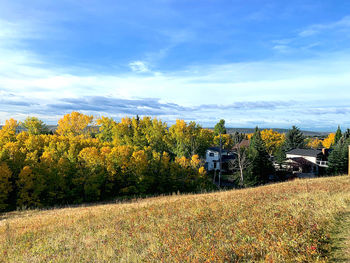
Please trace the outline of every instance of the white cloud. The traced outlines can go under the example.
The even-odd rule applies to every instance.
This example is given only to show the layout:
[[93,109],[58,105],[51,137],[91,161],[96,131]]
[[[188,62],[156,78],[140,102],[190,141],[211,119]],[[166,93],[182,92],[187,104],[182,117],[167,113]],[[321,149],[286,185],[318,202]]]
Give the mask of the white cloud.
[[337,21],[328,23],[320,24],[315,24],[308,27],[300,32],[299,35],[301,37],[306,37],[321,33],[322,32],[328,30],[334,30],[349,29],[350,27],[350,16],[346,16],[341,19]]
[[130,63],[129,62],[129,66],[133,72],[142,73],[150,72],[150,70],[145,62],[141,61],[135,61]]

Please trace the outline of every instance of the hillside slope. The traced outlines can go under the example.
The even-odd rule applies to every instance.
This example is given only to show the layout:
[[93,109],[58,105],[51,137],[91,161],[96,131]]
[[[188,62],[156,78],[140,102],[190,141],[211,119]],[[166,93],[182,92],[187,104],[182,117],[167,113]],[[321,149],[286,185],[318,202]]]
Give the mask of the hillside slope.
[[294,181],[251,189],[196,195],[179,195],[147,199],[125,204],[114,204],[40,211],[28,211],[5,214],[0,222],[0,246],[0,262],[161,262],[284,262],[328,262],[326,257],[330,249],[331,233],[337,216],[346,211],[350,196],[350,177],[337,177]]

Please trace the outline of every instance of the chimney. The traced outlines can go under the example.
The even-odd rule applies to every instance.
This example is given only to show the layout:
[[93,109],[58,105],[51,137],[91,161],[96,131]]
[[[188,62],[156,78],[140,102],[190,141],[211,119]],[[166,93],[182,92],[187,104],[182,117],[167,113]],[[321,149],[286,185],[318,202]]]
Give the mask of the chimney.
[[326,148],[322,148],[322,152],[323,156],[327,157],[328,155],[328,149]]

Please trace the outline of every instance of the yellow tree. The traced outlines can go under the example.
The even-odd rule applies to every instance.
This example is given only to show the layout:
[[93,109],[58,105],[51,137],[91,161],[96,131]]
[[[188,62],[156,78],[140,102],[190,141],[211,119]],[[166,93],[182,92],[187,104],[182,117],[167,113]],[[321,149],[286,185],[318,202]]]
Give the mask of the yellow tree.
[[112,142],[113,140],[113,131],[115,128],[117,124],[112,118],[110,118],[102,116],[102,117],[96,120],[97,125],[99,125],[99,132],[97,135],[97,136],[101,141],[108,142]]
[[138,186],[138,189],[142,192],[146,191],[147,187],[151,184],[153,183],[153,182],[152,178],[146,178],[147,174],[147,169],[148,171],[149,165],[147,155],[145,151],[144,150],[141,150],[133,152],[130,162],[132,165],[133,176],[132,180],[135,181],[135,186]]
[[93,119],[93,116],[86,115],[78,112],[73,111],[72,113],[64,115],[64,117],[58,121],[58,127],[56,132],[60,135],[65,136],[70,136],[86,135],[88,131],[87,132],[88,125],[92,123]]
[[192,167],[196,169],[199,169],[201,167],[202,163],[198,155],[193,155],[190,162]]
[[104,193],[102,190],[104,190],[102,186],[106,183],[106,172],[103,165],[103,161],[99,153],[99,150],[95,147],[86,147],[79,152],[78,158],[82,174],[80,174],[80,178],[76,178],[82,183],[85,199],[87,201],[92,201],[99,200]]
[[271,129],[266,129],[262,131],[261,132],[261,137],[265,144],[267,151],[270,155],[274,154],[279,147],[281,147],[285,140],[285,134],[280,133]]
[[[222,147],[225,149],[232,149],[232,148],[234,145],[233,139],[231,135],[229,134],[223,134],[221,135],[221,139]],[[220,145],[220,135],[214,137],[214,144],[216,145]]]
[[335,141],[335,133],[330,133],[327,138],[324,139],[323,143],[322,143],[324,147],[329,149],[334,143]]
[[323,145],[323,141],[318,138],[312,138],[307,144],[308,147],[316,149]]
[[124,117],[126,118],[122,118],[120,122],[117,124],[113,130],[113,136],[114,134],[113,143],[116,145],[133,145],[132,138],[133,138],[132,119],[128,118],[130,117]]
[[254,133],[247,133],[246,135],[249,141],[250,139],[251,141],[252,136],[253,138]]
[[161,121],[162,120],[155,119],[151,120],[146,118],[143,118],[142,122],[144,123],[143,126],[143,133],[147,141],[147,145],[151,147],[154,150],[160,153],[161,153],[168,150],[167,143],[167,136],[168,132],[166,123]]
[[8,208],[9,205],[8,200],[9,195],[12,190],[12,187],[10,179],[11,179],[12,173],[6,163],[0,163],[0,211],[2,211]]
[[19,174],[17,183],[18,191],[17,205],[20,207],[38,207],[42,206],[42,201],[40,197],[41,194],[44,189],[45,185],[42,177],[37,175],[33,174],[32,169],[28,166],[24,166]]
[[23,123],[21,123],[21,127],[22,126],[26,129],[28,133],[32,135],[36,135],[43,134],[48,132],[48,129],[46,125],[42,121],[35,117],[27,117]]
[[183,120],[176,120],[176,123],[169,128],[169,142],[168,140],[170,150],[178,157],[184,156],[189,157],[195,154],[199,151],[200,147],[200,132],[202,128],[199,125],[192,121],[188,124]]
[[5,124],[0,131],[0,145],[11,141],[15,141],[16,137],[16,132],[18,125],[19,125],[17,121],[11,118],[11,119],[5,121]]
[[213,130],[202,128],[200,131],[198,138],[199,143],[198,141],[199,148],[198,146],[197,154],[201,157],[205,157],[206,150],[210,147],[213,146],[214,134]]

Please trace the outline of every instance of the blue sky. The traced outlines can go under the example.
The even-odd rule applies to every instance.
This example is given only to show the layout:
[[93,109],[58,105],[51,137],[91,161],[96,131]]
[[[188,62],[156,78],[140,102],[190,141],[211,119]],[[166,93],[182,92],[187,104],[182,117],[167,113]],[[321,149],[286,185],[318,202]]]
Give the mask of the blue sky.
[[328,0],[295,0],[291,1],[271,0],[165,0],[131,1],[93,0],[29,1],[0,1],[0,123],[11,117],[21,120],[28,116],[36,116],[48,123],[56,123],[61,116],[74,110],[97,116],[105,115],[119,119],[124,116],[147,115],[160,118],[170,123],[177,119],[194,120],[207,127],[212,126],[221,118],[225,119],[228,127],[276,127],[287,128],[295,124],[304,129],[333,131],[339,123],[344,128],[350,127],[350,1]]

